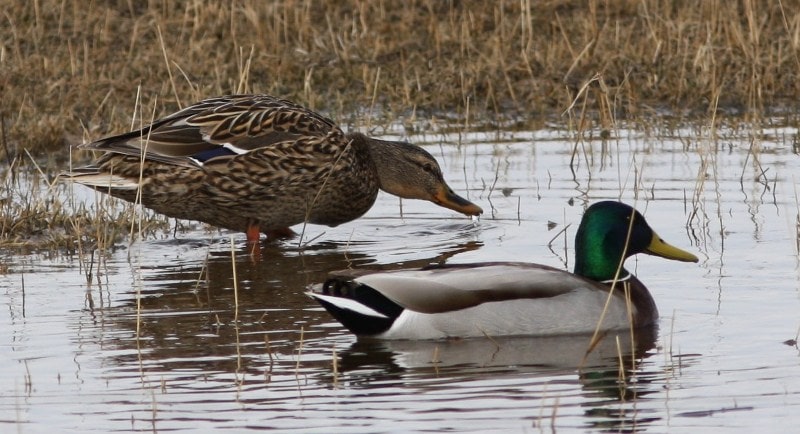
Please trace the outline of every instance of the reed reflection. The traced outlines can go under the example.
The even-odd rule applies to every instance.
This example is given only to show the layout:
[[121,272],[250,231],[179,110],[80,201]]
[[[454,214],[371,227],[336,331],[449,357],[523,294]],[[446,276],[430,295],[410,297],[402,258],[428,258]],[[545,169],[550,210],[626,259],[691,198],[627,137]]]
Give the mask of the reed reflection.
[[[626,332],[606,334],[592,351],[587,352],[591,336],[533,337],[439,341],[357,341],[342,353],[337,375],[327,372],[324,376],[330,387],[359,388],[380,390],[392,385],[418,389],[419,393],[430,390],[446,391],[453,382],[462,383],[512,377],[518,380],[519,386],[511,386],[506,382],[496,388],[488,387],[483,391],[488,399],[501,396],[527,401],[534,408],[546,407],[542,413],[547,418],[558,414],[557,386],[574,383],[580,386],[586,426],[610,432],[639,432],[661,418],[650,415],[648,411],[636,407],[636,402],[662,390],[659,385],[667,373],[643,371],[644,361],[652,354],[656,344],[657,329],[652,327],[636,330],[633,336]],[[545,426],[550,425],[550,420],[539,422]],[[575,388],[567,387],[569,394]]]
[[262,373],[266,363],[279,358],[284,361],[296,356],[299,348],[306,342],[315,342],[327,351],[331,346],[322,339],[332,330],[330,317],[303,293],[309,285],[323,281],[330,271],[357,267],[369,264],[371,268],[418,267],[441,262],[461,252],[480,248],[482,243],[466,242],[447,246],[425,258],[406,261],[400,264],[375,264],[375,256],[366,249],[356,249],[336,243],[319,244],[309,249],[292,249],[277,245],[264,244],[261,259],[255,262],[244,249],[233,258],[223,250],[212,253],[204,260],[149,265],[144,269],[140,283],[138,307],[135,286],[119,305],[88,311],[95,322],[103,322],[98,332],[88,332],[81,338],[109,349],[110,358],[117,368],[144,371],[192,370],[201,376],[211,373]]

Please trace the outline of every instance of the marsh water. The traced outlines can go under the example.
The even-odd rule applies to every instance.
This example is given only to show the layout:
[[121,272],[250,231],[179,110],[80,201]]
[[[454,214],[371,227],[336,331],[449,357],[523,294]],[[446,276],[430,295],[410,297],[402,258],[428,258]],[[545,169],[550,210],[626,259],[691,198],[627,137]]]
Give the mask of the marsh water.
[[[196,225],[86,256],[5,253],[2,259],[0,333],[0,431],[26,433],[81,432],[242,432],[274,429],[278,432],[713,432],[790,432],[800,426],[800,351],[795,341],[800,327],[800,258],[797,252],[800,173],[794,127],[776,126],[759,130],[753,141],[750,130],[682,128],[646,132],[636,128],[615,130],[608,140],[579,140],[565,130],[414,135],[405,137],[436,154],[452,187],[486,209],[481,219],[471,220],[425,202],[403,201],[383,193],[366,217],[334,228],[307,226],[301,238],[263,245],[259,261],[247,254],[243,236]],[[572,239],[586,204],[603,199],[621,199],[636,206],[665,240],[699,255],[698,265],[639,255],[626,263],[651,290],[662,314],[657,328],[634,336],[610,333],[587,355],[589,336],[432,341],[359,342],[304,294],[308,286],[322,281],[329,271],[348,268],[404,268],[442,262],[531,261],[571,269]],[[75,187],[76,200],[94,202],[94,193]],[[389,131],[385,138],[399,138],[402,133]]]

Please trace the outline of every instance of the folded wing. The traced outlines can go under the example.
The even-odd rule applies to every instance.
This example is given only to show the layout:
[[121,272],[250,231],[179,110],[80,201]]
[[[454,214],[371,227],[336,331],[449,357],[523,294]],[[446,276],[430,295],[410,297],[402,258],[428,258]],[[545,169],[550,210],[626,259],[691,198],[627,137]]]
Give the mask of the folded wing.
[[562,270],[537,264],[519,263],[488,263],[484,264],[446,265],[429,267],[421,270],[403,270],[362,275],[353,279],[356,282],[368,286],[404,308],[421,313],[440,313],[472,307],[486,302],[553,297],[579,289],[589,289],[604,290],[601,285]]
[[331,120],[289,101],[265,95],[232,95],[223,97],[207,99],[159,120],[139,130],[82,145],[82,149],[96,150],[140,157],[144,151],[146,159],[179,166],[193,166],[226,161],[236,156],[279,143],[294,142],[325,137],[333,133],[344,141],[343,134]]

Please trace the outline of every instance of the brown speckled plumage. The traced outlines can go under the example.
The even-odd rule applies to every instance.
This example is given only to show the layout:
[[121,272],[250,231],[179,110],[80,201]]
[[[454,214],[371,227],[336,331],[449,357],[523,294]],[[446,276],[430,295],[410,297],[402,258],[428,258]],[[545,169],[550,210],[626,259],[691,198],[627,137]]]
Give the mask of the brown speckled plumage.
[[291,102],[266,95],[234,95],[205,100],[157,121],[143,129],[85,144],[81,148],[106,152],[95,163],[67,174],[70,179],[131,202],[136,200],[137,188],[141,188],[141,204],[171,217],[201,221],[242,232],[255,227],[264,232],[277,231],[302,222],[334,226],[360,217],[373,205],[379,188],[405,198],[425,199],[469,215],[479,214],[482,209],[454,194],[447,186],[437,163],[431,155],[415,145],[372,139],[358,133],[346,134],[329,119]]

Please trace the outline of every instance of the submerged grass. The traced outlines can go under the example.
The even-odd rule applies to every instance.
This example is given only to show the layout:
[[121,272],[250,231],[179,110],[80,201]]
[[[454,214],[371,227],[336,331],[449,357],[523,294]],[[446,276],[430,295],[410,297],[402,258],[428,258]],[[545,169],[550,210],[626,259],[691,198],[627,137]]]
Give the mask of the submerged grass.
[[[617,119],[641,122],[647,129],[660,114],[714,116],[730,112],[756,122],[773,106],[789,114],[800,93],[800,0],[686,1],[637,0],[580,2],[561,0],[536,1],[416,0],[397,2],[283,0],[270,2],[130,1],[83,2],[66,0],[36,0],[29,2],[0,1],[3,7],[0,29],[0,162],[5,190],[0,199],[0,248],[29,242],[37,233],[51,241],[62,231],[64,239],[52,243],[63,247],[86,235],[75,227],[93,229],[110,216],[120,226],[111,232],[124,234],[133,217],[64,206],[55,197],[51,178],[71,159],[68,145],[127,130],[151,119],[137,112],[137,107],[153,107],[156,118],[205,97],[229,93],[264,92],[292,99],[347,123],[374,127],[400,119],[412,128],[418,115],[456,120],[465,128],[484,128],[501,123],[525,128],[553,118],[578,131],[598,131],[605,140]],[[18,175],[35,171],[26,154],[31,153],[48,179],[46,188],[30,189],[42,179],[18,181]]]

